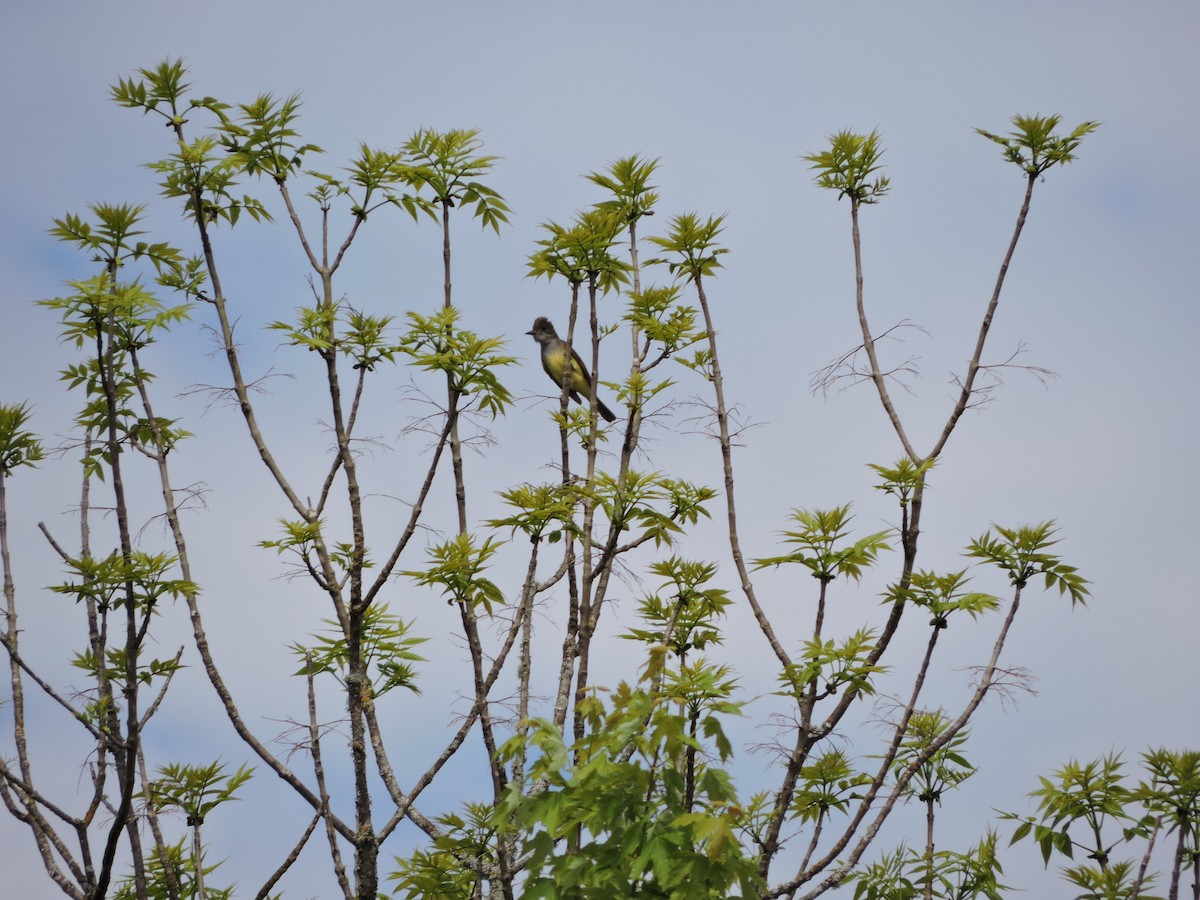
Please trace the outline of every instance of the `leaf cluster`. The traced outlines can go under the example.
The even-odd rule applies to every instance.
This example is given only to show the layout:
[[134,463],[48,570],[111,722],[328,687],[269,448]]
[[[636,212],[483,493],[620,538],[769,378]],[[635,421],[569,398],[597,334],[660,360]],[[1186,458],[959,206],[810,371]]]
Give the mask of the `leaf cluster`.
[[813,684],[821,687],[815,699],[820,700],[846,689],[853,694],[874,694],[873,677],[887,671],[887,667],[874,664],[869,661],[876,648],[876,631],[872,629],[861,629],[842,640],[816,638],[806,641],[802,653],[802,662],[786,666],[777,679],[785,685],[785,693],[801,700]]
[[874,564],[880,552],[891,549],[887,541],[892,532],[887,530],[871,534],[851,544],[837,544],[849,535],[850,504],[826,510],[794,509],[790,518],[801,527],[782,532],[784,543],[796,546],[796,550],[789,554],[755,560],[756,567],[777,566],[784,564],[798,564],[809,569],[812,576],[825,584],[843,576],[858,581],[869,567]]
[[[917,768],[905,789],[905,794],[925,803],[941,802],[942,794],[969,778],[977,770],[962,753],[969,738],[968,730],[960,730],[934,752]],[[943,734],[951,723],[941,710],[915,710],[910,718],[905,735],[893,764],[893,771],[899,776],[915,760],[921,757]]]
[[[128,685],[128,665],[129,655],[124,647],[107,647],[100,655],[91,647],[74,654],[71,661],[73,667],[81,670],[100,683],[109,683],[124,687]],[[167,678],[183,667],[174,658],[146,660],[138,656],[135,680],[139,685],[148,686],[157,678]],[[113,708],[103,692],[89,708],[89,715],[97,722],[104,722],[102,714]]]
[[650,572],[665,579],[661,591],[646,597],[639,605],[639,616],[648,627],[630,629],[620,637],[641,641],[651,646],[665,643],[674,655],[683,658],[690,649],[704,650],[711,645],[721,643],[722,637],[718,622],[732,602],[727,590],[706,586],[716,574],[717,566],[712,563],[686,560],[676,555],[650,565]]
[[629,226],[644,217],[653,215],[653,209],[660,197],[655,186],[649,183],[659,163],[660,159],[645,159],[637,154],[617,160],[609,164],[606,172],[593,172],[586,176],[589,181],[607,190],[614,196],[595,205],[600,209],[617,212],[624,223]]
[[614,247],[624,223],[620,209],[594,208],[577,213],[571,226],[563,226],[550,220],[540,226],[550,235],[536,242],[539,249],[529,256],[527,263],[527,276],[532,278],[561,276],[574,286],[593,282],[604,294],[617,289],[628,283],[631,265],[614,253]]
[[[229,143],[220,133],[212,133],[190,140],[178,139],[176,152],[162,159],[148,163],[146,167],[159,175],[162,197],[183,200],[185,214],[195,221],[210,225],[224,222],[231,227],[237,224],[243,212],[256,222],[270,222],[273,217],[262,202],[249,194],[237,194],[234,190],[238,185],[237,177],[243,172],[242,161],[238,156],[228,153]],[[224,109],[212,100],[207,109]]]
[[145,205],[91,204],[89,208],[95,216],[95,222],[88,222],[77,214],[67,213],[60,219],[55,219],[49,233],[57,239],[74,244],[80,249],[91,254],[94,260],[102,263],[114,270],[129,261],[148,260],[159,273],[176,268],[183,260],[182,252],[165,242],[133,241],[146,232],[136,227],[140,223]]
[[883,152],[881,135],[876,129],[865,135],[846,129],[829,136],[829,149],[803,157],[815,172],[814,181],[819,187],[836,191],[839,199],[844,196],[849,197],[853,206],[876,203],[889,191],[890,181],[886,176],[876,174],[883,168],[879,161]]
[[89,556],[74,557],[67,560],[67,568],[75,577],[61,584],[51,586],[50,591],[74,597],[75,601],[94,603],[99,610],[120,609],[130,602],[138,609],[152,611],[164,597],[176,599],[197,594],[199,589],[193,582],[182,579],[167,577],[178,561],[176,556],[164,553],[154,554],[134,550],[127,556],[118,551],[114,551],[107,556],[99,559]]
[[623,320],[636,328],[648,345],[658,346],[662,357],[670,356],[703,339],[703,332],[697,328],[697,312],[694,307],[680,304],[681,288],[676,285],[666,287],[652,286],[627,294],[628,306]]
[[705,505],[716,496],[716,492],[708,487],[669,477],[657,472],[647,473],[630,470],[620,480],[605,472],[598,472],[590,487],[575,486],[581,497],[593,501],[619,530],[632,532],[638,542],[653,540],[655,546],[671,545],[684,531],[684,526],[695,524],[701,516],[711,517]]
[[387,339],[387,330],[393,320],[392,316],[375,316],[360,312],[339,301],[331,304],[322,303],[298,309],[295,324],[279,321],[270,323],[269,328],[285,333],[290,345],[304,348],[320,354],[323,359],[331,360],[340,352],[354,361],[353,368],[371,371],[381,362],[393,362],[399,348]]
[[482,895],[483,871],[495,865],[495,839],[500,829],[495,823],[494,808],[482,804],[470,803],[465,806],[466,817],[451,812],[436,818],[439,831],[429,850],[417,849],[409,858],[395,857],[397,867],[387,878],[397,883],[392,893],[414,900],[467,900]]
[[[197,862],[185,846],[186,838],[182,838],[177,842],[156,848],[155,852],[147,854],[144,862],[145,878],[134,875],[122,880],[113,894],[113,900],[173,900],[177,897],[199,897],[201,880],[197,876]],[[208,900],[233,900],[234,887],[220,887],[213,884],[208,877],[220,867],[219,862],[209,866],[202,866],[203,896]],[[279,900],[278,895],[274,895],[270,900]]]
[[487,563],[504,542],[486,538],[478,545],[470,533],[460,533],[454,537],[428,548],[429,567],[419,570],[406,570],[401,573],[412,578],[420,585],[440,587],[448,603],[461,603],[476,608],[482,606],[491,617],[494,605],[506,603],[500,587],[482,574],[487,568]]
[[560,541],[565,533],[574,535],[578,530],[573,519],[577,495],[573,488],[560,483],[538,485],[526,484],[500,492],[500,498],[516,510],[512,515],[487,521],[489,528],[510,528],[514,533],[519,530],[525,533],[534,542],[545,536],[552,544]]
[[[677,702],[705,707],[700,730],[724,759],[730,750],[717,717],[738,710],[727,698],[732,685],[721,672],[702,662],[682,668],[662,694],[620,684],[607,707],[596,695],[580,705],[587,727],[585,736],[569,746],[551,722],[535,720],[528,739],[538,753],[530,774],[548,785],[546,789],[523,797],[513,784],[500,812],[527,830],[522,854],[529,860],[523,897],[570,897],[619,898],[643,895],[676,898],[755,897],[762,886],[752,858],[747,856],[736,835],[745,816],[726,771],[702,761],[689,794],[681,763],[689,747],[703,750],[703,744],[688,735],[685,717],[672,711]],[[519,737],[500,751],[504,756],[516,753],[522,744]]]
[[501,195],[479,179],[488,173],[499,157],[475,153],[482,145],[478,129],[452,129],[443,133],[427,128],[417,131],[403,147],[406,182],[419,190],[425,188],[430,190],[436,203],[449,207],[472,207],[474,217],[480,220],[482,227],[491,228],[498,234],[501,224],[507,224],[509,208]]
[[11,476],[15,470],[22,466],[35,466],[43,457],[43,447],[35,434],[25,429],[30,419],[31,409],[27,403],[20,404],[0,404],[0,478]]
[[1037,800],[1038,817],[1023,818],[1005,812],[1003,818],[1020,820],[1009,843],[1016,843],[1031,835],[1038,845],[1045,863],[1055,852],[1072,859],[1077,842],[1072,838],[1071,827],[1079,822],[1088,833],[1084,839],[1091,841],[1090,856],[1106,867],[1112,847],[1104,844],[1105,826],[1110,822],[1132,821],[1125,805],[1131,800],[1131,792],[1123,782],[1123,762],[1119,755],[1112,754],[1083,764],[1073,760],[1053,773],[1053,778],[1039,777],[1041,786],[1029,795]]
[[1135,786],[1126,783],[1121,755],[1112,754],[1087,762],[1072,760],[1053,773],[1053,778],[1040,778],[1041,786],[1029,795],[1037,800],[1037,816],[1002,813],[1002,818],[1018,822],[1011,840],[1013,844],[1030,837],[1037,843],[1046,864],[1054,853],[1073,860],[1077,850],[1086,852],[1087,862],[1063,868],[1063,878],[1083,892],[1077,896],[1091,900],[1126,900],[1136,889],[1138,897],[1162,900],[1147,893],[1144,888],[1155,880],[1133,861],[1112,858],[1117,847],[1139,838],[1152,838],[1165,823],[1165,834],[1176,834],[1175,878],[1183,866],[1193,865],[1200,852],[1200,753],[1193,751],[1172,751],[1161,748],[1141,754],[1146,777]]
[[1016,129],[1006,135],[1000,135],[976,128],[977,133],[1000,145],[1005,159],[1023,169],[1029,177],[1036,178],[1052,167],[1073,161],[1076,157],[1076,150],[1084,138],[1099,128],[1100,123],[1092,121],[1083,122],[1066,135],[1059,135],[1054,132],[1062,118],[1057,115],[1044,116],[1038,115],[1026,116],[1018,115],[1011,119]]
[[295,127],[302,103],[298,93],[281,99],[268,92],[259,95],[249,103],[237,104],[238,115],[236,119],[220,110],[213,110],[221,113],[222,139],[226,152],[239,169],[249,175],[270,177],[280,184],[291,175],[300,171],[307,154],[324,152],[318,145],[300,142],[300,134]]
[[148,785],[150,802],[159,809],[179,808],[187,817],[188,824],[193,826],[203,824],[208,814],[224,803],[237,799],[236,792],[253,776],[253,768],[243,765],[235,772],[226,775],[226,766],[218,761],[207,765],[169,764],[157,768],[159,777]]
[[799,785],[794,795],[789,809],[792,817],[803,822],[818,822],[824,820],[830,812],[846,813],[852,802],[861,799],[866,788],[871,784],[873,779],[865,773],[856,771],[845,752],[839,749],[831,749],[824,752],[811,762],[801,768]]
[[888,602],[902,601],[926,610],[930,613],[932,627],[945,628],[952,613],[965,612],[975,619],[985,613],[995,611],[1001,602],[996,596],[980,592],[968,592],[960,589],[970,580],[963,570],[942,575],[926,570],[917,570],[911,574],[907,587],[891,585],[885,597]]
[[685,213],[673,217],[668,224],[668,233],[663,236],[651,236],[647,239],[666,255],[662,257],[649,260],[647,264],[665,264],[671,274],[688,283],[713,275],[721,265],[719,257],[729,251],[716,242],[723,229],[724,216],[709,217],[702,221],[696,213]]
[[461,396],[475,396],[479,408],[495,417],[504,412],[511,401],[511,394],[498,378],[495,371],[500,367],[515,363],[517,358],[501,353],[506,344],[503,339],[483,337],[457,326],[458,312],[454,306],[447,306],[428,318],[412,311],[408,313],[409,329],[399,340],[396,349],[410,358],[416,366],[428,371],[444,372],[449,378],[451,389]]
[[[390,613],[387,605],[375,603],[362,613],[357,640],[360,656],[367,668],[371,697],[380,697],[398,686],[419,695],[414,664],[426,659],[413,652],[412,648],[426,641],[425,637],[410,636],[411,624]],[[295,642],[290,648],[304,663],[293,675],[304,676],[329,673],[345,686],[350,668],[349,641],[339,621],[325,618],[328,633],[311,635],[317,643],[310,647]]]
[[880,483],[875,485],[876,489],[897,499],[902,508],[907,508],[917,490],[926,484],[925,476],[936,464],[936,458],[930,458],[918,463],[906,456],[900,459],[891,467],[875,464],[868,464],[882,479]]
[[851,876],[854,884],[854,900],[913,900],[930,895],[941,900],[1003,900],[1010,888],[998,881],[1003,872],[996,853],[997,835],[990,833],[966,853],[944,850],[936,851],[928,858],[910,847],[902,846],[893,853],[884,855],[878,862],[869,864]]
[[1052,519],[1036,525],[1027,525],[1011,528],[994,525],[995,537],[990,531],[972,541],[965,554],[986,561],[1005,571],[1014,585],[1023,589],[1032,577],[1043,574],[1046,588],[1057,587],[1061,594],[1069,594],[1073,606],[1077,603],[1085,603],[1089,593],[1086,579],[1079,575],[1076,568],[1061,562],[1060,558],[1046,551],[1058,541],[1051,539],[1057,530]]

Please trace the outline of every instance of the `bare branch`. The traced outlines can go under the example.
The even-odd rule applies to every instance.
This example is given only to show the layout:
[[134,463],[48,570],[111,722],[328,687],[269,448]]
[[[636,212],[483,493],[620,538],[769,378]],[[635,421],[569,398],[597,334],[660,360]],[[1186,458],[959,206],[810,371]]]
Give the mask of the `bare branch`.
[[[865,355],[865,345],[860,343],[812,374],[810,381],[810,391],[826,395],[836,387],[840,391],[847,387],[875,379],[869,363],[864,366],[859,355]],[[919,377],[919,369],[916,364],[919,357],[911,355],[899,364],[880,373],[885,380],[900,386],[908,393],[913,393],[902,375],[912,378]],[[926,329],[906,319],[892,326],[872,339],[875,344],[888,339],[903,343],[904,339],[895,333],[905,329],[915,329],[927,335]]]
[[266,900],[270,894],[271,890],[297,860],[300,853],[322,819],[321,812],[316,812],[300,839],[283,862],[267,880],[255,895],[255,900]]

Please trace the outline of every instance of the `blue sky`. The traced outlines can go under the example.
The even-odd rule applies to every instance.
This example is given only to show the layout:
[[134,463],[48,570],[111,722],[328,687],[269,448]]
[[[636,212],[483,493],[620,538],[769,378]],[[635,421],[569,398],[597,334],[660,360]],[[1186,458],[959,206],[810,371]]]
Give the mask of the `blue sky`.
[[[154,232],[183,244],[190,234],[141,164],[170,152],[161,124],[107,102],[108,85],[164,58],[185,58],[195,91],[233,102],[302,91],[304,136],[329,152],[315,167],[336,170],[359,143],[396,147],[419,127],[481,129],[486,151],[501,157],[490,180],[514,210],[500,238],[463,221],[456,226],[455,298],[479,333],[504,335],[523,364],[508,375],[520,403],[493,429],[499,445],[467,458],[477,477],[475,522],[495,512],[494,490],[547,476],[556,445],[541,397],[548,392],[526,331],[537,314],[566,319],[562,286],[523,277],[539,228],[601,198],[581,176],[632,152],[661,159],[659,219],[684,211],[726,215],[726,268],[711,286],[730,394],[750,427],[736,453],[743,538],[751,556],[771,556],[790,509],[853,502],[864,533],[892,516],[865,467],[900,454],[875,397],[865,388],[814,396],[810,374],[857,342],[847,206],[813,186],[802,158],[841,128],[882,132],[893,194],[863,215],[867,301],[878,329],[906,319],[920,326],[887,353],[918,356],[922,375],[897,397],[918,447],[929,447],[951,405],[950,374],[963,368],[1021,198],[1021,178],[973,128],[1004,131],[1013,113],[1061,113],[1065,125],[1100,120],[1075,162],[1040,183],[991,339],[993,361],[1026,344],[1025,361],[1057,372],[1047,384],[1012,371],[987,407],[967,414],[933,480],[925,525],[925,565],[959,567],[958,549],[989,525],[1058,520],[1064,554],[1093,584],[1089,608],[1072,610],[1056,594],[1031,597],[1005,656],[1037,676],[1037,695],[984,706],[970,746],[981,771],[943,811],[947,837],[981,835],[992,808],[1020,809],[1037,776],[1073,757],[1200,745],[1194,644],[1199,617],[1193,567],[1200,506],[1195,362],[1200,188],[1191,174],[1200,133],[1195,96],[1200,9],[1195,3],[688,3],[217,3],[5,6],[0,12],[0,168],[5,181],[0,217],[0,402],[32,401],[36,428],[55,442],[68,433],[77,398],[66,396],[54,374],[72,359],[50,314],[32,302],[64,292],[63,280],[89,275],[87,261],[46,234],[53,218],[95,202],[144,203]],[[303,700],[285,645],[313,631],[325,610],[300,583],[280,580],[280,560],[256,547],[285,511],[254,458],[237,412],[189,389],[225,382],[200,309],[155,358],[159,396],[197,437],[179,453],[177,478],[207,486],[206,506],[188,519],[214,645],[265,739],[283,731]],[[255,374],[279,373],[259,409],[290,473],[311,483],[326,451],[310,363],[263,328],[307,300],[306,270],[285,228],[248,225],[219,237],[248,364]],[[69,536],[76,465],[67,457],[19,479],[10,497],[26,645],[69,686],[62,659],[74,644],[56,626],[71,610],[41,589],[59,576],[36,522]],[[373,219],[342,274],[341,288],[356,307],[432,311],[441,296],[437,231],[399,217]],[[424,698],[397,706],[395,728],[415,771],[464,706],[466,657],[442,602],[404,588],[392,601],[427,636]],[[229,877],[255,889],[293,836],[273,834],[279,817],[298,822],[305,812],[262,768],[250,800],[209,833]],[[196,670],[180,678],[152,741],[163,759],[248,761]],[[398,438],[420,409],[404,401],[407,375],[384,376],[367,428],[398,449],[366,454],[385,521],[425,460],[421,438]],[[650,434],[658,461],[718,486],[719,453],[677,417]],[[771,685],[760,639],[744,610],[731,617],[725,656],[763,708]],[[46,711],[35,739],[49,776],[68,798],[82,777],[67,723]],[[0,818],[0,864],[31,898],[59,896],[40,873],[27,832]],[[991,625],[962,636],[934,691],[950,707],[959,701]],[[834,621],[850,629],[878,618],[878,582],[843,590]],[[323,848],[312,847],[286,888],[290,897],[329,896]],[[794,585],[767,572],[760,587],[782,623],[805,621]],[[701,527],[687,553],[717,559],[727,588],[737,585],[719,527]],[[1031,847],[1005,855],[1010,884],[1047,885]],[[634,676],[625,641],[599,662],[601,681]],[[610,634],[632,623],[640,584],[628,582],[609,622]],[[743,752],[737,772],[748,794],[768,759]],[[430,812],[449,810],[459,798],[448,784],[427,795]],[[498,570],[513,593],[522,571],[515,557]],[[893,837],[917,828],[916,810],[901,810]],[[180,620],[167,622],[164,646],[187,641]],[[539,626],[552,646],[556,619],[548,607]],[[237,852],[250,839],[263,841],[261,859]],[[620,301],[608,298],[601,316],[617,321]],[[605,348],[618,371],[623,343]],[[743,747],[765,739],[747,726]],[[152,509],[152,484],[138,498]]]

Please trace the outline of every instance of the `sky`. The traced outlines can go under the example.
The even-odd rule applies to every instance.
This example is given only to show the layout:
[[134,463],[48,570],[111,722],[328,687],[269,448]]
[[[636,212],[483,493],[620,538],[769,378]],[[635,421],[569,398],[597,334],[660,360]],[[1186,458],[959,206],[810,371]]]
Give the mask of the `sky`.
[[[498,514],[497,490],[551,475],[557,444],[529,326],[539,314],[565,325],[567,296],[561,284],[524,277],[544,221],[564,222],[603,196],[582,177],[632,153],[659,159],[657,230],[677,212],[725,215],[723,271],[709,284],[729,395],[746,427],[735,450],[742,541],[750,558],[774,555],[791,509],[853,503],[862,534],[889,526],[896,517],[866,468],[901,455],[878,400],[866,386],[814,393],[811,374],[858,342],[848,207],[814,186],[803,158],[841,129],[881,132],[892,194],[862,214],[866,301],[877,330],[912,322],[884,351],[893,365],[915,356],[921,373],[895,395],[918,449],[930,447],[946,416],[1021,201],[1022,178],[974,128],[1005,132],[1013,114],[1061,114],[1064,126],[1101,121],[1073,163],[1038,183],[986,356],[1054,370],[1048,381],[1011,369],[987,406],[966,414],[932,479],[924,524],[923,566],[962,568],[961,547],[991,525],[1057,520],[1061,555],[1091,581],[1088,607],[1033,591],[1005,650],[1005,664],[1030,670],[1036,692],[982,707],[969,746],[980,773],[944,804],[945,846],[965,850],[1001,808],[1025,813],[1038,776],[1072,759],[1200,746],[1195,642],[1200,606],[1192,571],[1200,516],[1195,365],[1200,187],[1191,174],[1200,133],[1195,96],[1200,9],[1195,3],[781,3],[235,3],[213,3],[5,4],[0,10],[0,170],[5,184],[0,214],[0,403],[31,402],[34,428],[54,447],[68,442],[77,403],[56,376],[74,357],[51,313],[35,304],[92,273],[88,260],[46,233],[54,218],[98,202],[144,204],[152,233],[195,251],[186,225],[142,164],[171,152],[161,124],[108,101],[109,84],[165,59],[184,58],[195,93],[243,103],[264,92],[303,95],[302,134],[327,152],[313,167],[334,172],[361,144],[395,148],[419,128],[480,128],[485,151],[500,157],[488,180],[513,209],[499,237],[462,218],[455,225],[455,299],[474,331],[503,336],[520,363],[505,374],[518,402],[491,429],[497,443],[467,455],[474,523]],[[200,308],[154,354],[158,402],[197,436],[178,451],[177,482],[204,487],[204,503],[186,519],[212,645],[250,720],[267,741],[303,712],[303,685],[287,646],[318,629],[329,610],[258,541],[271,538],[285,509],[253,453],[240,416],[196,387],[227,382]],[[288,348],[266,327],[309,299],[306,268],[286,227],[243,225],[217,238],[248,371],[266,379],[258,410],[289,474],[315,491],[329,445],[311,357]],[[64,660],[80,639],[70,602],[44,589],[62,574],[36,523],[70,542],[79,466],[69,452],[12,482],[10,521],[25,648],[65,690],[78,683]],[[467,658],[450,613],[436,597],[398,583],[392,606],[423,635],[422,696],[395,703],[391,732],[407,770],[418,773],[465,706]],[[440,305],[440,239],[433,225],[382,215],[369,220],[339,279],[354,306],[399,315]],[[237,881],[250,897],[294,841],[306,811],[262,766],[235,814],[213,818],[208,834],[223,882]],[[409,372],[381,374],[363,428],[380,439],[363,452],[376,522],[397,522],[428,455]],[[182,673],[147,739],[154,762],[256,762],[233,734],[196,666]],[[766,648],[740,598],[721,654],[754,699],[737,734],[739,789],[749,795],[769,765],[755,715],[771,708]],[[651,429],[647,462],[719,487],[720,452],[676,410]],[[39,769],[66,803],[85,779],[77,729],[39,701],[30,716]],[[22,825],[0,817],[0,866],[15,897],[56,897]],[[929,701],[955,707],[997,623],[964,628],[939,670]],[[610,686],[637,674],[626,643],[614,639],[653,582],[629,579],[614,605],[595,679]],[[879,596],[893,559],[860,586],[839,587],[830,625],[848,631],[881,619]],[[758,590],[796,644],[812,602],[806,584],[765,571]],[[1008,882],[1038,896],[1066,896],[1028,844],[1003,855]],[[719,562],[722,587],[738,587],[717,506],[683,551]],[[332,895],[324,848],[313,844],[282,886],[289,897]],[[473,773],[468,752],[424,798],[431,815],[453,810]],[[162,650],[195,661],[179,610],[164,616]],[[897,812],[882,838],[915,840],[922,825],[916,808]],[[523,573],[519,551],[498,558],[496,577],[511,598]],[[553,591],[539,617],[539,637],[553,647],[562,596]],[[144,521],[154,514],[155,487],[148,479],[133,491]],[[629,362],[621,340],[603,346],[610,372]],[[383,859],[413,848],[415,835],[399,832]],[[679,369],[680,402],[705,389]],[[602,322],[620,321],[620,297],[602,301]],[[141,532],[146,547],[165,546],[160,524]],[[427,542],[453,526],[433,513]],[[0,750],[11,756],[8,710]]]

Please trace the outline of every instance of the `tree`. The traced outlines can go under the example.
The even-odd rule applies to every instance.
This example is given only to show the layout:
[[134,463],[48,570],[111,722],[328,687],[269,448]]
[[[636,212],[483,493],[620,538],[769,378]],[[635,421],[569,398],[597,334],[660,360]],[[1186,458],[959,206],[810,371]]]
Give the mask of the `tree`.
[[[76,447],[83,448],[80,551],[60,551],[69,579],[56,589],[82,607],[85,647],[73,661],[91,680],[82,705],[39,674],[22,653],[12,561],[4,549],[6,612],[2,640],[9,662],[15,763],[0,766],[0,791],[10,812],[28,826],[50,877],[72,898],[226,896],[213,884],[200,829],[248,780],[252,768],[147,759],[143,737],[184,659],[197,660],[255,768],[287,783],[307,820],[286,858],[264,863],[258,896],[268,896],[318,832],[324,835],[331,873],[345,898],[373,898],[386,889],[407,897],[817,896],[854,878],[860,896],[891,896],[905,879],[928,895],[999,896],[994,834],[965,852],[935,850],[932,825],[941,795],[965,776],[968,724],[987,696],[1004,688],[1003,647],[1026,590],[1036,578],[1077,604],[1087,600],[1086,581],[1057,555],[1054,523],[994,527],[965,545],[976,571],[917,568],[926,485],[964,413],[988,391],[987,338],[1038,182],[1073,157],[1094,122],[1059,135],[1057,117],[1017,117],[1011,135],[987,133],[1026,179],[1015,227],[946,423],[923,452],[898,412],[865,301],[860,213],[887,195],[880,135],[840,132],[808,159],[820,185],[849,200],[860,345],[826,369],[825,381],[870,381],[898,438],[898,460],[871,468],[898,511],[898,526],[856,535],[849,506],[795,510],[776,556],[746,553],[739,529],[736,454],[740,430],[727,395],[718,346],[723,216],[680,213],[657,236],[640,233],[658,205],[657,161],[635,154],[587,177],[605,196],[561,225],[549,219],[526,271],[564,286],[567,339],[626,414],[607,428],[590,407],[569,407],[566,384],[554,392],[547,432],[557,436],[554,478],[504,486],[468,464],[461,448],[488,440],[488,424],[513,410],[503,373],[516,359],[501,337],[476,334],[453,295],[452,210],[469,207],[483,228],[499,233],[509,214],[477,131],[421,129],[395,149],[361,146],[339,176],[310,168],[322,150],[299,134],[299,98],[264,95],[238,105],[191,93],[181,61],[166,61],[115,84],[112,99],[168,126],[169,154],[150,165],[192,228],[191,251],[143,239],[144,208],[103,204],[56,221],[54,233],[96,261],[98,273],[47,304],[84,356],[63,378],[85,394]],[[180,512],[189,495],[173,481],[171,451],[190,435],[152,402],[152,375],[142,367],[159,334],[196,316],[214,331],[249,448],[278,492],[280,533],[260,540],[327,608],[310,641],[291,645],[308,720],[294,723],[292,753],[282,753],[248,721],[211,645]],[[223,260],[248,220],[291,232],[314,296],[291,320],[266,322],[314,371],[333,448],[317,483],[299,484],[259,415],[261,404],[235,336],[235,321],[249,313],[226,287]],[[468,709],[426,760],[390,747],[380,714],[419,692],[426,635],[414,630],[416,602],[434,591],[453,607],[468,658]],[[442,295],[433,307],[404,314],[350,305],[339,280],[368,228],[395,211],[441,229]],[[734,661],[720,659],[725,619],[735,604],[748,606],[777,669],[778,750],[770,790],[739,798],[728,722],[746,711]],[[377,513],[361,424],[389,366],[407,370],[435,411],[418,419],[426,451],[406,452],[407,512],[401,520]],[[23,711],[29,683],[76,720],[92,758],[92,794],[82,812],[71,812],[42,787],[27,750]],[[719,455],[720,489],[678,477],[644,437],[647,420],[678,421],[682,391],[700,390]],[[921,693],[952,623],[1001,614],[990,652],[958,710],[926,710]],[[840,588],[879,566],[898,548],[882,620],[839,634],[825,620]],[[812,622],[799,642],[776,625],[755,584],[765,568],[783,571],[796,596],[815,579]],[[0,538],[6,537],[5,479],[42,456],[24,405],[0,408]],[[927,806],[926,850],[863,863],[882,823],[903,799]],[[421,798],[454,758],[470,754],[491,788],[482,798],[464,789],[460,811],[427,812]],[[720,587],[720,562],[688,556],[690,531],[720,503],[737,590]],[[162,659],[147,656],[157,617],[171,601],[186,607],[193,645]],[[893,670],[894,636],[914,608],[929,617],[923,659],[907,677]],[[611,688],[593,682],[594,653],[617,637],[636,650],[635,675]],[[891,703],[881,740],[839,746],[869,701]],[[633,628],[609,625],[620,579],[649,584]],[[125,490],[135,464],[156,475],[161,506],[149,511]],[[114,513],[113,550],[94,550],[90,531],[100,489]],[[380,857],[401,828],[419,831],[426,844],[389,867]],[[338,754],[321,703],[336,690],[348,749]],[[604,341],[625,329],[629,367],[614,375]],[[1195,844],[1164,795],[1150,801],[1180,833],[1181,860]],[[434,485],[448,458],[455,500],[441,519]],[[497,493],[503,514],[475,516],[467,500]],[[162,817],[179,808],[191,833],[169,839]],[[553,652],[533,632],[538,607],[557,634]],[[160,515],[168,524],[164,547],[136,525]],[[998,583],[995,594],[965,588],[971,577]],[[442,529],[422,550],[414,539],[423,527]],[[148,282],[185,302],[165,307]]]

